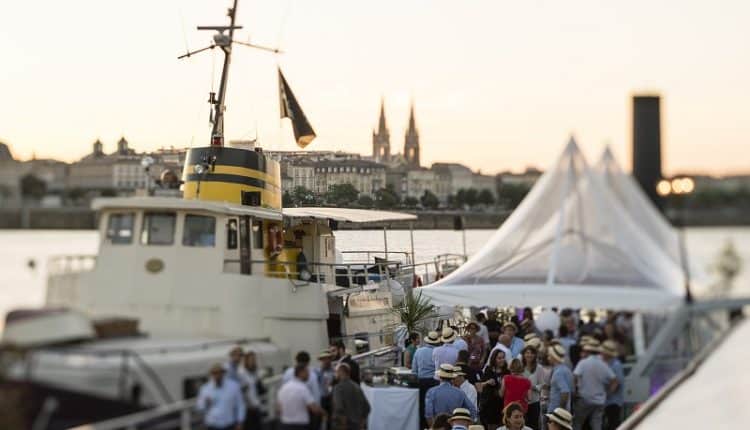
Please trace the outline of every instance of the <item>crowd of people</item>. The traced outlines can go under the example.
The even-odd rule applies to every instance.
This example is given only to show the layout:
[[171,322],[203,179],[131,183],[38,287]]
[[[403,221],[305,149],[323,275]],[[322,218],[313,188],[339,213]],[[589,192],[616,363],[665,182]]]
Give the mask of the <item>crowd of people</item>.
[[609,313],[603,321],[598,321],[596,313],[590,312],[584,324],[576,311],[566,309],[559,312],[560,326],[554,330],[541,330],[537,327],[532,310],[526,307],[521,316],[509,315],[499,316],[494,310],[478,313],[475,319],[464,326],[461,336],[456,327],[443,327],[440,333],[432,330],[422,339],[412,334],[404,355],[404,362],[417,377],[419,387],[421,428],[444,429],[457,428],[448,421],[458,411],[469,416],[470,424],[487,430],[506,429],[549,429],[590,430],[615,429],[622,422],[624,377],[622,359],[630,347],[632,336],[632,315]]
[[[310,354],[303,350],[295,355],[295,365],[285,370],[276,399],[276,409],[281,430],[360,430],[364,428],[370,411],[370,406],[360,387],[360,370],[358,365],[346,351],[343,342],[336,342],[317,356],[318,366],[312,365]],[[200,387],[196,408],[204,414],[204,424],[208,430],[254,430],[262,428],[263,406],[261,399],[267,391],[258,375],[256,356],[253,351],[243,351],[241,347],[235,347],[230,352],[228,361],[224,364],[216,364],[211,367],[209,380]]]

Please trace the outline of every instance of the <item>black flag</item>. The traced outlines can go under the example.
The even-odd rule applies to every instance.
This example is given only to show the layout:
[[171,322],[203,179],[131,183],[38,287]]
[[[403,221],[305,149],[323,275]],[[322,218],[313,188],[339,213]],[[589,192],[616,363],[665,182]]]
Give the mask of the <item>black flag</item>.
[[299,147],[304,148],[316,137],[315,133],[304,114],[299,105],[280,69],[278,68],[279,78],[280,114],[281,118],[289,118],[291,121],[295,138]]

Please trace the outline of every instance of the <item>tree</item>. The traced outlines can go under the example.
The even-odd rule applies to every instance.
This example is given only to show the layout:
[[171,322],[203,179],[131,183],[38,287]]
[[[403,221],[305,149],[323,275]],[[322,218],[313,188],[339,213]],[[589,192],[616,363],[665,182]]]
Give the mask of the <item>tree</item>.
[[393,187],[389,185],[387,188],[383,188],[375,192],[375,206],[380,209],[388,209],[393,208],[399,204],[400,200],[398,196],[393,189]]
[[314,193],[310,190],[302,186],[295,186],[291,193],[291,196],[293,201],[296,206],[308,206],[317,204],[317,199]]
[[419,204],[419,200],[417,198],[409,196],[405,198],[403,202],[406,207],[410,208],[414,208]]
[[30,173],[23,176],[20,180],[21,195],[22,195],[24,199],[40,200],[46,193],[46,182],[38,178]]
[[488,189],[484,189],[479,192],[479,194],[477,198],[478,203],[488,206],[493,205],[495,202],[495,198],[492,192]]
[[335,184],[330,187],[325,197],[327,203],[336,206],[349,206],[357,200],[359,193],[353,185],[349,183],[343,184]]
[[436,209],[439,205],[439,200],[437,196],[429,190],[425,190],[423,194],[420,198],[420,201],[423,207],[431,209]]
[[411,288],[406,294],[402,303],[397,306],[395,304],[391,311],[407,329],[408,333],[417,332],[423,333],[425,328],[423,323],[427,320],[436,316],[436,308],[427,297],[423,297],[421,291],[414,292]]
[[466,189],[465,198],[466,203],[469,207],[473,207],[479,202],[478,197],[479,193],[477,189],[473,188]]
[[372,208],[374,206],[375,202],[371,196],[365,194],[361,194],[359,197],[357,202],[359,206],[360,206],[364,208]]
[[499,200],[507,209],[515,209],[520,203],[529,191],[531,186],[527,184],[520,183],[518,184],[503,184],[500,191]]
[[284,191],[284,192],[282,196],[282,206],[285,207],[291,207],[295,206],[294,198],[293,197],[289,191]]

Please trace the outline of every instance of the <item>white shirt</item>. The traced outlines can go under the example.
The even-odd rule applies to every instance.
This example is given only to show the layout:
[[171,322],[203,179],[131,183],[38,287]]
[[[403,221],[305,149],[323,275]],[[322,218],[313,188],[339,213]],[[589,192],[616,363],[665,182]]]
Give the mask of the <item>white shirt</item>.
[[477,324],[479,325],[479,329],[477,333],[484,341],[485,345],[488,345],[490,340],[489,339],[488,331],[486,326],[483,324]]
[[500,342],[498,342],[488,355],[487,362],[485,365],[485,368],[489,365],[489,361],[492,357],[492,353],[496,350],[502,350],[505,354],[506,361],[509,365],[512,360],[513,359],[511,350]]
[[282,424],[310,424],[310,419],[308,406],[315,403],[314,399],[309,389],[306,384],[298,379],[294,378],[282,386],[278,393],[278,400],[281,409],[280,420]]
[[605,405],[608,386],[611,380],[615,378],[615,374],[605,362],[597,355],[591,355],[578,362],[573,374],[577,377],[578,385],[578,394],[588,403],[599,405]]
[[465,393],[469,400],[476,408],[477,406],[477,392],[475,387],[470,383],[466,379],[459,388]]
[[[313,368],[308,365],[308,371],[309,375],[308,379],[305,383],[309,389],[316,403],[320,404],[321,398],[321,388],[318,383],[318,375],[319,369]],[[283,385],[290,381],[296,379],[294,376],[295,367],[288,367],[285,371],[282,377],[282,385]]]

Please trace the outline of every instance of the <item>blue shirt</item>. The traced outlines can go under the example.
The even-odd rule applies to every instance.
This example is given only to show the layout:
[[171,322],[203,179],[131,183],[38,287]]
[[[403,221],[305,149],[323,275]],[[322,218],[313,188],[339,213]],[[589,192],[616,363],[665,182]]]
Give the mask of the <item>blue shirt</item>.
[[234,425],[243,423],[245,419],[246,409],[242,393],[239,384],[228,378],[224,377],[221,387],[217,386],[215,382],[211,380],[203,385],[200,389],[196,406],[198,410],[204,412],[204,422],[206,426],[215,427],[228,427]]
[[453,347],[459,351],[463,350],[467,350],[468,352],[468,345],[466,341],[462,338],[458,337],[453,343]]
[[[569,411],[571,410],[571,403],[574,384],[574,379],[573,374],[569,368],[563,364],[559,364],[554,367],[551,375],[550,390],[547,412],[549,413],[553,412],[555,408],[561,407]],[[563,394],[568,392],[568,402],[564,405],[561,404],[561,394]]]
[[615,391],[607,395],[606,405],[614,405],[623,406],[624,402],[624,371],[623,366],[619,359],[615,358],[609,364],[610,369],[613,371],[618,382],[618,386]]
[[524,341],[520,338],[516,337],[512,337],[510,348],[511,352],[511,357],[505,357],[509,360],[512,360],[513,358],[517,358],[521,353],[525,345]]
[[[432,354],[434,366],[436,370],[440,368],[440,365],[446,363],[451,365],[455,365],[458,355],[458,350],[451,344],[446,344],[441,346],[434,349]],[[436,374],[434,379],[439,379]]]
[[425,418],[432,418],[443,413],[452,414],[454,409],[459,408],[465,408],[470,411],[473,420],[476,421],[477,417],[477,410],[473,403],[471,403],[465,393],[459,389],[455,387],[449,382],[444,381],[439,385],[428,390],[425,397]]
[[434,377],[435,373],[435,367],[433,359],[433,354],[434,346],[430,345],[425,345],[417,349],[412,360],[411,370],[417,377],[419,379],[430,379]]

